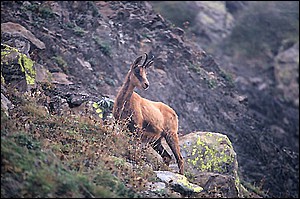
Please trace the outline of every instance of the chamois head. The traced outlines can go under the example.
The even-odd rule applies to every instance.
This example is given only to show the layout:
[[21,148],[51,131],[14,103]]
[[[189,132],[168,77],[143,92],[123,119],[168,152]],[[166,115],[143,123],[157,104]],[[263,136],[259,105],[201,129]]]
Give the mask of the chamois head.
[[142,65],[140,65],[141,59],[142,61],[143,56],[138,57],[132,64],[131,66],[130,73],[130,80],[133,85],[139,88],[144,88],[142,89],[147,90],[149,86],[149,82],[147,78],[147,76],[146,69],[152,65],[153,63],[154,55],[147,63],[148,57],[147,53],[145,53],[145,59]]

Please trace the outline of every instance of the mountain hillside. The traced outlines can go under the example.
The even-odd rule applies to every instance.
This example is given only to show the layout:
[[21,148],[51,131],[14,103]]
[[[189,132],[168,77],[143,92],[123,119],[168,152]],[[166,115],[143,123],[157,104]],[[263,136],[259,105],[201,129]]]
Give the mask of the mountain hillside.
[[[20,92],[40,90],[42,98],[38,101],[50,114],[49,118],[41,118],[41,124],[47,123],[48,133],[55,133],[66,124],[72,123],[68,114],[73,111],[78,111],[83,114],[85,110],[76,110],[91,101],[97,102],[103,97],[107,97],[113,100],[123,82],[130,65],[136,58],[146,52],[150,56],[154,55],[154,65],[149,69],[148,76],[150,86],[147,91],[135,90],[142,96],[151,100],[164,102],[169,105],[177,112],[179,119],[179,135],[183,136],[196,131],[218,132],[228,136],[237,155],[240,179],[245,186],[251,184],[260,187],[263,192],[262,196],[279,197],[298,197],[299,174],[297,145],[291,149],[287,146],[280,145],[275,142],[269,127],[257,112],[250,111],[249,99],[236,88],[231,74],[222,68],[222,63],[217,63],[213,56],[203,50],[180,28],[171,23],[153,9],[149,2],[90,1],[86,2],[52,1],[3,1],[1,5],[1,50],[8,46],[17,48],[34,62],[36,72],[34,84],[30,82],[30,75],[35,74],[28,69],[23,73],[17,63],[8,65],[1,60],[1,94],[5,95],[8,100],[5,111],[12,109],[14,102],[21,103],[25,99],[19,99],[18,94],[14,93],[14,87]],[[108,182],[104,187],[111,183],[118,187],[120,196],[133,196],[131,191],[124,191],[117,181]],[[65,132],[81,132],[84,128],[101,132],[92,126],[81,126],[80,118],[78,125],[73,130],[69,129]],[[132,187],[140,180],[128,175],[122,179],[131,183]],[[287,119],[291,124],[286,124],[293,126],[298,122],[294,116],[298,110],[293,112]],[[80,176],[73,181],[87,183],[79,188],[90,186],[87,179],[82,181]],[[45,114],[45,109],[33,111],[37,116]],[[73,141],[80,139],[80,135],[75,133]],[[84,191],[86,197],[90,197],[89,189]],[[69,155],[77,150],[66,149]],[[72,182],[66,182],[65,186],[73,186]],[[28,66],[29,62],[23,61],[21,65]],[[45,186],[45,193],[51,188]],[[48,164],[52,169],[56,165]],[[14,168],[8,171],[17,172]],[[265,104],[257,104],[259,108]],[[52,123],[56,127],[51,130]],[[115,197],[108,193],[107,197]],[[18,114],[15,109],[12,114]],[[60,135],[65,138],[67,134]],[[147,174],[144,178],[152,176]],[[3,112],[1,112],[1,124]],[[28,143],[34,144],[32,140]],[[39,195],[28,195],[35,197]]]

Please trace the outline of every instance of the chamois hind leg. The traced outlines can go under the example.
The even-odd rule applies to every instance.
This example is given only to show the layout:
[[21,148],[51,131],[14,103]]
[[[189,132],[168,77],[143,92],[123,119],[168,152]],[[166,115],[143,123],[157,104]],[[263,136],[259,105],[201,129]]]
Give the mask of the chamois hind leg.
[[174,133],[169,133],[165,135],[166,142],[167,142],[173,153],[176,159],[178,165],[179,171],[179,173],[183,175],[184,173],[184,163],[183,158],[180,151],[178,136],[176,132]]
[[161,141],[162,137],[161,137],[158,139],[153,143],[151,145],[154,150],[158,152],[158,153],[163,159],[164,163],[168,166],[169,166],[169,164],[172,158],[170,154],[165,150],[161,143]]

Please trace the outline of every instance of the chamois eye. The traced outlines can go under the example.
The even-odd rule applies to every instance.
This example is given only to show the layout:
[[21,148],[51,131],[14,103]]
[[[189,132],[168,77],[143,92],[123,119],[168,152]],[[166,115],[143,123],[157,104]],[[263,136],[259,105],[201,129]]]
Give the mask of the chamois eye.
[[135,68],[134,72],[137,74],[141,73],[140,72],[140,68],[138,67],[136,68]]

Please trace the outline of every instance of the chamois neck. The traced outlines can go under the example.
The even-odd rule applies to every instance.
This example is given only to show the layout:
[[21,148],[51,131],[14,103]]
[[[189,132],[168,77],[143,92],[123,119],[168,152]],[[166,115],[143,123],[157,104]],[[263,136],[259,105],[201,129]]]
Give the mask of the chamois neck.
[[130,81],[130,71],[129,71],[121,88],[117,95],[116,100],[117,105],[120,106],[124,106],[125,103],[129,101],[133,93],[135,87]]
[[119,92],[119,96],[117,97],[121,98],[118,100],[124,101],[128,101],[130,98],[133,92],[135,85],[134,87],[130,81],[129,75],[128,75]]

